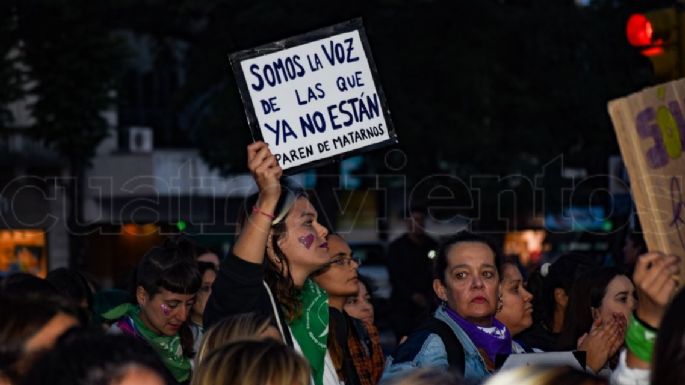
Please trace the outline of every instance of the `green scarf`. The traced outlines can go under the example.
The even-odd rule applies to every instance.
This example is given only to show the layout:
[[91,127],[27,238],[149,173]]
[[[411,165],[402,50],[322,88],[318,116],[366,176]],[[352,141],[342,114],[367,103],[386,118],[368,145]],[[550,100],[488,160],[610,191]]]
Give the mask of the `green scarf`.
[[167,368],[172,374],[178,382],[183,382],[189,379],[191,375],[191,364],[189,359],[183,355],[180,337],[178,334],[173,336],[159,335],[147,327],[139,317],[140,310],[139,306],[129,303],[125,303],[114,308],[101,315],[102,317],[109,320],[117,320],[127,316],[127,319],[123,321],[133,327],[133,332],[147,342],[158,354]]
[[307,278],[299,295],[299,299],[302,304],[303,312],[301,316],[290,323],[291,330],[293,335],[299,344],[305,357],[309,362],[312,369],[312,376],[316,385],[323,385],[324,361],[327,349],[327,343],[329,319],[328,298],[326,292],[319,287],[312,281]]

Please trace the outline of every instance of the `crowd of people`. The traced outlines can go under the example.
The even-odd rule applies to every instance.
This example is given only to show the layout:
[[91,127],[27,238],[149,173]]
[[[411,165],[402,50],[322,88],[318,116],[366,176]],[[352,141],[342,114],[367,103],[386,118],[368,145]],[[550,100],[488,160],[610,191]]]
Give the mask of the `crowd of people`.
[[[568,254],[528,275],[517,263],[503,259],[498,247],[490,238],[464,230],[437,243],[421,231],[424,219],[420,211],[412,212],[409,232],[391,244],[389,268],[393,286],[391,324],[400,341],[391,352],[383,352],[375,319],[371,284],[358,273],[359,264],[345,238],[320,224],[318,214],[305,192],[281,185],[282,170],[266,144],[259,141],[248,146],[248,166],[260,191],[245,202],[237,242],[223,259],[181,236],[149,250],[137,264],[128,289],[103,289],[85,274],[66,268],[52,270],[45,279],[21,273],[6,277],[0,286],[0,384],[138,384],[247,385],[504,384],[685,384],[685,311],[685,294],[678,292],[680,258],[640,249],[625,268],[604,267],[579,254]],[[527,364],[509,370],[500,369],[509,358],[529,353],[531,362],[547,352],[572,352],[574,362],[548,367]]]

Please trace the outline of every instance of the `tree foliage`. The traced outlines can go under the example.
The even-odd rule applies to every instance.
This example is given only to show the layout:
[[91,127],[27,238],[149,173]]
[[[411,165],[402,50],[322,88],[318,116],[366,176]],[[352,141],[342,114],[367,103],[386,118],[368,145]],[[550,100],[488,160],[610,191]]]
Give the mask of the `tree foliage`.
[[121,71],[125,52],[106,21],[108,9],[104,3],[85,0],[23,0],[16,3],[17,17],[17,38],[21,45],[21,59],[27,68],[29,83],[25,85],[25,92],[37,98],[29,107],[36,122],[30,128],[30,134],[57,150],[69,161],[73,171],[83,170],[95,153],[95,148],[106,135],[108,126],[102,113],[112,106],[116,82]]
[[[403,151],[409,160],[403,172],[415,177],[444,170],[467,175],[475,172],[522,173],[562,154],[570,162],[594,172],[604,168],[605,156],[618,151],[606,108],[607,100],[638,90],[650,82],[648,63],[627,45],[623,34],[625,19],[645,1],[594,1],[590,7],[577,7],[573,1],[526,0],[474,1],[432,0],[321,1],[307,0],[216,0],[200,2],[189,0],[125,0],[114,2],[79,0],[27,0],[16,3],[19,36],[26,43],[25,58],[38,85],[31,91],[40,97],[32,108],[38,120],[33,133],[80,163],[89,159],[97,142],[104,136],[104,123],[99,113],[110,101],[108,94],[122,69],[121,48],[112,37],[113,30],[124,29],[165,42],[169,38],[186,42],[189,48],[184,59],[185,80],[173,94],[175,119],[184,137],[179,141],[196,145],[209,163],[225,172],[244,171],[244,147],[251,139],[227,54],[357,17],[363,18]],[[386,173],[384,151],[368,157],[371,170]],[[1,67],[0,79],[5,85],[7,77]]]
[[22,95],[21,82],[22,72],[18,64],[17,39],[16,9],[11,2],[0,4],[0,59],[0,96],[0,130],[5,129],[13,123],[13,117],[8,108],[9,104],[15,101]]
[[[227,171],[242,168],[244,145],[250,137],[226,54],[359,16],[363,18],[400,141],[409,161],[404,172],[418,176],[444,169],[465,173],[482,172],[524,172],[536,162],[548,160],[562,154],[571,162],[594,171],[603,166],[606,155],[618,152],[606,108],[607,100],[638,90],[649,82],[648,64],[624,42],[623,29],[630,8],[614,2],[581,9],[569,1],[427,1],[325,2],[292,0],[288,1],[216,1],[203,12],[207,15],[203,27],[194,36],[188,62],[188,80],[178,101],[187,113],[186,128],[210,163]],[[380,151],[372,168],[383,171],[384,152]]]

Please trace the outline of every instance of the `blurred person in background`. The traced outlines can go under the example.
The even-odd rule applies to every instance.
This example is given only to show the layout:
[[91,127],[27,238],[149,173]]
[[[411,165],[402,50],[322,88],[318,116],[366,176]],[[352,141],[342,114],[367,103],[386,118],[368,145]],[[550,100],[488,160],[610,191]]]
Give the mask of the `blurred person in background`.
[[[574,282],[581,274],[596,267],[597,263],[589,257],[578,253],[569,253],[560,256],[554,263],[546,263],[542,265],[538,273],[531,276],[529,288],[533,297],[533,326],[519,334],[517,340],[525,347],[539,349],[543,351],[559,351],[558,339],[563,325],[569,298]],[[541,278],[541,285],[537,278]]]
[[547,367],[525,366],[500,372],[488,379],[483,385],[509,385],[513,384],[520,385],[608,385],[607,379],[568,367]]
[[345,312],[344,307],[347,298],[357,295],[359,288],[359,283],[357,269],[359,264],[353,258],[351,249],[342,237],[336,234],[329,234],[327,238],[330,261],[325,267],[312,274],[312,279],[323,289],[327,292],[329,298],[330,324],[328,347],[339,378],[347,385],[373,385],[377,383],[383,371],[384,360],[377,329],[373,325],[352,317]]
[[21,273],[15,273],[5,278],[0,286],[0,291],[4,294],[10,296],[15,296],[20,298],[24,296],[39,295],[59,295],[59,293],[53,284],[46,280],[32,274],[20,272]]
[[75,270],[64,267],[52,270],[46,275],[46,280],[52,284],[60,295],[74,303],[74,305],[79,307],[89,312],[92,310],[93,298],[94,293],[88,281],[82,274]]
[[204,331],[203,324],[203,316],[206,304],[209,297],[211,295],[212,285],[216,277],[217,266],[210,262],[206,262],[198,261],[198,269],[202,278],[201,285],[197,293],[194,304],[191,310],[190,320],[189,324],[192,334],[194,343],[193,348],[194,353],[198,352]]
[[642,234],[642,233],[635,231],[630,233],[626,236],[622,250],[621,267],[624,273],[632,277],[635,267],[635,265],[639,257],[647,252],[647,246]]
[[220,263],[220,259],[217,253],[211,249],[206,247],[200,246],[196,246],[197,262],[203,262],[210,263],[214,265],[216,270],[218,270]]
[[374,325],[374,308],[371,293],[373,291],[373,287],[369,279],[363,276],[358,274],[358,291],[356,295],[347,297],[343,309],[348,315],[361,320],[369,324]]
[[110,332],[126,334],[146,342],[158,353],[164,364],[178,382],[183,383],[190,379],[193,348],[192,334],[187,324],[198,291],[201,285],[201,278],[197,265],[192,244],[183,240],[173,241],[168,239],[162,247],[153,247],[137,265],[136,275],[135,304],[124,303],[106,312],[102,317],[113,322]]
[[461,385],[465,383],[460,375],[452,371],[430,367],[428,368],[417,368],[409,373],[405,376],[382,382],[381,385]]
[[60,297],[33,293],[20,298],[0,294],[0,358],[0,372],[8,380],[15,383],[29,370],[33,362],[42,352],[51,348],[59,336],[71,328],[79,325],[79,322],[76,309]]
[[123,335],[105,335],[76,329],[68,332],[60,338],[54,348],[43,355],[37,360],[20,385],[165,385],[174,383],[173,378],[167,378],[168,374],[157,354],[147,344]]
[[241,340],[261,340],[270,338],[282,343],[282,338],[278,330],[272,326],[270,317],[261,314],[253,313],[243,313],[225,318],[210,327],[206,332],[203,337],[195,358],[196,365],[200,364],[204,358],[217,348],[230,343]]
[[56,290],[62,297],[71,302],[74,306],[80,310],[81,314],[81,320],[84,325],[89,323],[93,312],[94,292],[93,288],[84,275],[75,270],[67,268],[59,268],[51,271],[46,275],[46,280],[51,283]]
[[437,242],[425,233],[427,208],[419,205],[413,205],[408,208],[409,217],[406,221],[407,232],[389,244],[387,260],[390,281],[392,286],[391,302],[393,311],[392,320],[394,330],[398,340],[405,336],[429,317],[434,305],[434,295],[432,287],[432,261],[438,246]]
[[270,339],[262,341],[238,341],[217,348],[204,358],[194,373],[191,385],[310,385],[310,372],[308,362],[290,348],[276,341]]

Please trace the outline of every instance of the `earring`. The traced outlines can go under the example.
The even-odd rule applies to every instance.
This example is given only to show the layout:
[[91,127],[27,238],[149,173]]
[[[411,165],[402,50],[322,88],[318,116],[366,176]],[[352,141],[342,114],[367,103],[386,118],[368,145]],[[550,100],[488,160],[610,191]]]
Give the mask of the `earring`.
[[501,294],[498,298],[498,300],[496,312],[499,313],[503,308],[503,302]]

